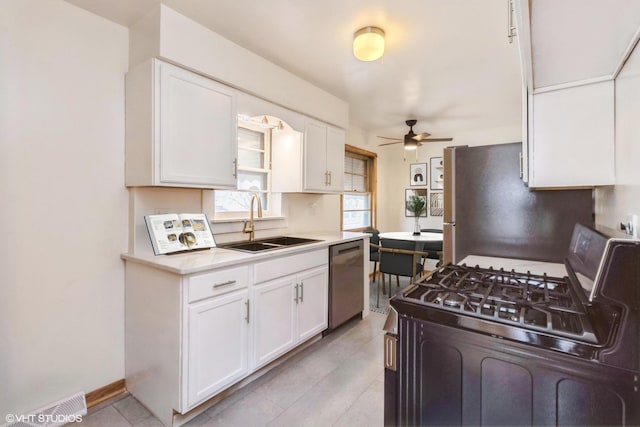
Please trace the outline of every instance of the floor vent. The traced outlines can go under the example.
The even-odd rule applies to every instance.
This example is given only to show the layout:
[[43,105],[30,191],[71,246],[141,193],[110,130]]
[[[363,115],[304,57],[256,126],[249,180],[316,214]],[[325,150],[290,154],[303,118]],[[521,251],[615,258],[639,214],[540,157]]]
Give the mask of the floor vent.
[[61,426],[70,423],[82,421],[82,416],[87,414],[87,410],[84,392],[80,392],[48,406],[44,408],[37,410],[32,413],[23,415],[13,415],[12,421],[8,415],[6,419],[13,422],[6,425],[6,427],[50,427]]

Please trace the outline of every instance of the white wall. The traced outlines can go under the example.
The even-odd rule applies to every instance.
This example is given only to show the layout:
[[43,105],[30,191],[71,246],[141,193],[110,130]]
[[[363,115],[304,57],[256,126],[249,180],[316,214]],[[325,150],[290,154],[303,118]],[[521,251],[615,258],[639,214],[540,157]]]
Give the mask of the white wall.
[[228,40],[211,30],[162,4],[158,4],[157,9],[153,10],[132,27],[131,38],[131,65],[133,66],[151,57],[161,57],[257,96],[288,108],[336,125],[343,128],[348,127],[348,104],[344,101],[250,51]]
[[616,186],[596,188],[595,195],[596,223],[600,225],[615,228],[631,214],[640,214],[640,142],[640,122],[638,118],[640,114],[640,48],[636,47],[615,81],[615,160]]
[[3,0],[0,4],[0,186],[2,238],[0,242],[0,414],[29,412],[81,390],[89,391],[124,378],[124,270],[119,255],[127,249],[127,192],[124,186],[124,80],[128,59],[128,30],[60,0]]

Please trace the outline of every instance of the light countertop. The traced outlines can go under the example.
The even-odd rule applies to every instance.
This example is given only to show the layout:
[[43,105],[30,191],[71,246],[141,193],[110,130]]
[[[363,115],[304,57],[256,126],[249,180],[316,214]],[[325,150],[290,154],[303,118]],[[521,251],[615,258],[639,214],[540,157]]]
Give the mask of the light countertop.
[[321,240],[317,242],[254,253],[248,253],[230,249],[214,248],[208,250],[168,255],[156,255],[152,253],[136,254],[126,253],[121,255],[122,260],[148,265],[160,269],[183,275],[230,266],[243,263],[261,261],[277,257],[324,248],[336,244],[370,237],[371,234],[350,232],[317,232],[315,233],[303,233],[289,234],[288,236],[300,237]]

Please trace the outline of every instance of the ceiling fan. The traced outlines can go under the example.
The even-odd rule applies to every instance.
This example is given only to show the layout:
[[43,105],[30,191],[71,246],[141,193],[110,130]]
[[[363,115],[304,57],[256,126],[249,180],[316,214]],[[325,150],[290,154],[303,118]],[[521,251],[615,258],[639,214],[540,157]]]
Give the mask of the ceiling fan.
[[428,142],[451,141],[454,139],[452,138],[428,138],[432,134],[425,132],[417,134],[413,131],[413,126],[417,124],[417,120],[413,119],[411,120],[405,120],[406,125],[410,127],[409,131],[405,136],[404,134],[404,139],[386,137],[382,136],[378,136],[378,138],[386,139],[394,141],[394,142],[379,144],[379,146],[391,145],[393,144],[404,143],[404,148],[407,150],[415,150],[422,145],[422,142]]

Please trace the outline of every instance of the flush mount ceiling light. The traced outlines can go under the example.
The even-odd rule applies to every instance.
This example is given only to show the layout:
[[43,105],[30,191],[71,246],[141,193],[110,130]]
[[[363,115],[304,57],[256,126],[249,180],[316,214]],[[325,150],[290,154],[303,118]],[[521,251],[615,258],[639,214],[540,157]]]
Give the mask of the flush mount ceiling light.
[[383,30],[377,27],[367,26],[356,31],[354,35],[353,48],[353,53],[356,58],[362,61],[373,61],[379,59],[384,54],[385,40],[385,34]]

